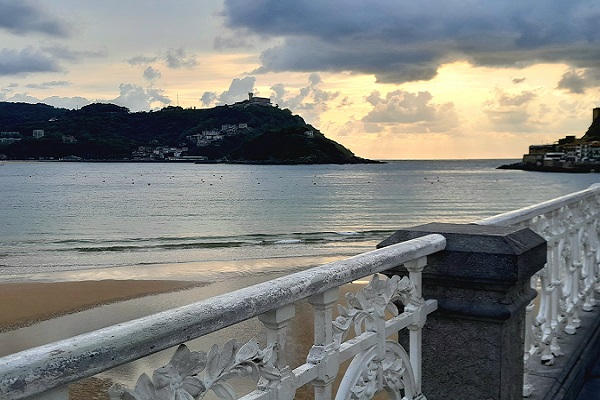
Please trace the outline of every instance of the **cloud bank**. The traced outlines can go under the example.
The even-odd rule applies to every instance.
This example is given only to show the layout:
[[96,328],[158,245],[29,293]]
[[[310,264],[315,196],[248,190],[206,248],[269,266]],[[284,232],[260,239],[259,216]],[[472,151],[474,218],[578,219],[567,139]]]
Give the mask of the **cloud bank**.
[[16,35],[41,34],[53,37],[67,37],[71,35],[72,31],[71,27],[65,20],[53,15],[38,3],[30,0],[0,0],[0,29]]
[[248,93],[253,93],[256,80],[255,76],[249,76],[241,79],[239,78],[234,78],[231,83],[228,89],[219,95],[215,92],[204,92],[200,100],[205,107],[215,103],[219,105],[227,104],[231,104],[248,98]]
[[458,117],[453,103],[437,104],[432,102],[433,96],[427,91],[414,93],[401,90],[390,92],[384,97],[377,91],[372,92],[366,99],[374,108],[361,120],[366,124],[376,124],[366,128],[373,133],[381,130],[387,125],[400,126],[401,130],[411,126],[406,132],[414,133],[425,132],[444,132],[450,130],[458,125]]
[[163,62],[168,68],[175,69],[186,68],[190,69],[196,67],[199,63],[195,54],[190,54],[182,47],[177,48],[171,48],[154,56],[138,55],[126,60],[127,63],[133,66],[144,66],[156,62]]
[[417,2],[405,0],[388,0],[360,1],[334,0],[325,2],[318,0],[283,2],[276,0],[225,0],[224,14],[228,28],[252,32],[258,36],[280,40],[278,44],[261,53],[261,67],[255,72],[311,71],[350,71],[375,75],[379,83],[399,83],[433,79],[442,64],[457,61],[468,61],[474,65],[493,67],[523,67],[537,63],[564,63],[588,72],[580,72],[578,82],[566,79],[560,87],[576,92],[599,83],[590,78],[600,69],[600,30],[596,28],[600,16],[600,3],[594,0],[567,2],[563,0],[549,0],[541,3],[507,0],[498,2],[453,0],[425,0]]

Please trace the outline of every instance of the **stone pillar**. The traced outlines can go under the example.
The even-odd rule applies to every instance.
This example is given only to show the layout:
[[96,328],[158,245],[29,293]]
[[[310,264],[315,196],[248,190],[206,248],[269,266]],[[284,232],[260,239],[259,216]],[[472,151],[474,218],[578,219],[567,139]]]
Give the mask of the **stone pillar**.
[[[530,286],[530,278],[543,267],[546,260],[546,241],[528,228],[433,223],[397,231],[377,246],[381,247],[433,233],[441,234],[446,237],[447,245],[444,251],[428,256],[428,261],[423,273],[423,298],[438,300],[438,310],[430,315],[423,330],[423,393],[428,400],[467,399],[488,399],[511,400],[522,399],[523,381],[524,325],[526,307],[537,294]],[[399,267],[386,273],[406,275],[406,269]]]

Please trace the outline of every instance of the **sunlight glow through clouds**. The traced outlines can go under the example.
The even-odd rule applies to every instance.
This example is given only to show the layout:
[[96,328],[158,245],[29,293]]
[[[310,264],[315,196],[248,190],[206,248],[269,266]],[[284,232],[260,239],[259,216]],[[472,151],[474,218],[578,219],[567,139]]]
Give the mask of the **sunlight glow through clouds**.
[[[600,10],[589,0],[567,6],[559,0],[549,0],[543,9],[530,7],[519,0],[506,0],[501,7],[475,0],[469,8],[459,0],[444,0],[444,15],[428,12],[439,0],[421,2],[378,0],[367,7],[364,2],[300,0],[284,4],[274,0],[251,2],[236,0],[182,1],[175,7],[169,3],[137,0],[125,3],[109,0],[93,4],[71,0],[0,0],[0,14],[12,14],[0,21],[0,67],[0,101],[46,102],[55,106],[74,108],[86,102],[114,101],[134,111],[161,108],[168,105],[199,108],[246,99],[248,91],[273,99],[361,157],[382,159],[423,158],[520,158],[530,144],[554,141],[566,135],[582,136],[591,121],[591,109],[600,106],[600,36],[593,21],[600,19]],[[560,17],[560,26],[551,22]]]

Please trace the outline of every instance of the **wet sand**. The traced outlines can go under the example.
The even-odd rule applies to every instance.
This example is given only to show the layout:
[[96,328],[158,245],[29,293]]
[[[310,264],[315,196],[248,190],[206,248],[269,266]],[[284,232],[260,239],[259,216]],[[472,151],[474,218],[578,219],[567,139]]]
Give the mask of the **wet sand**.
[[[96,306],[111,304],[117,306],[124,300],[156,295],[178,291],[183,294],[201,291],[200,297],[206,298],[253,284],[275,277],[280,274],[249,277],[243,280],[227,281],[210,284],[196,281],[142,280],[111,280],[55,282],[5,283],[0,284],[0,332],[34,324],[41,321],[47,321],[57,317],[82,311],[97,313]],[[303,363],[312,343],[312,309],[305,300],[297,304],[296,315],[288,329],[290,336],[287,347],[288,361],[293,368]],[[136,385],[122,376],[122,370],[118,370],[116,376],[109,371],[98,376],[69,385],[70,400],[98,399],[103,400],[108,399],[106,390],[115,380],[127,384],[132,388]],[[253,319],[189,343],[194,350],[208,349],[217,339],[235,337],[244,342],[263,330],[257,320]],[[156,365],[150,365],[156,362],[142,359],[137,367],[148,373],[167,362],[163,360]],[[312,399],[312,389],[309,385],[298,390],[296,399]],[[361,285],[349,285],[343,286],[340,295],[341,302],[346,291],[356,291]],[[172,351],[166,351],[166,357],[170,358]],[[35,325],[31,328],[42,329],[41,325]],[[139,376],[140,370],[133,375]]]
[[101,280],[97,281],[61,282],[0,283],[0,332],[31,325],[37,322],[115,302],[157,294],[181,290],[205,285],[205,283],[195,282],[160,280]]

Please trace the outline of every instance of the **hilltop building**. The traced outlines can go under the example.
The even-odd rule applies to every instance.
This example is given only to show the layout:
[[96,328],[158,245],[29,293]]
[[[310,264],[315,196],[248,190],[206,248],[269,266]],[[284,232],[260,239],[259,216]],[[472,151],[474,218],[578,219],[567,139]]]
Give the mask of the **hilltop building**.
[[231,107],[247,107],[252,105],[273,106],[272,102],[271,102],[270,98],[259,97],[255,96],[254,95],[253,93],[249,92],[248,95],[248,100],[242,100],[244,101],[234,103]]
[[44,137],[44,130],[33,130],[32,136],[37,139]]

